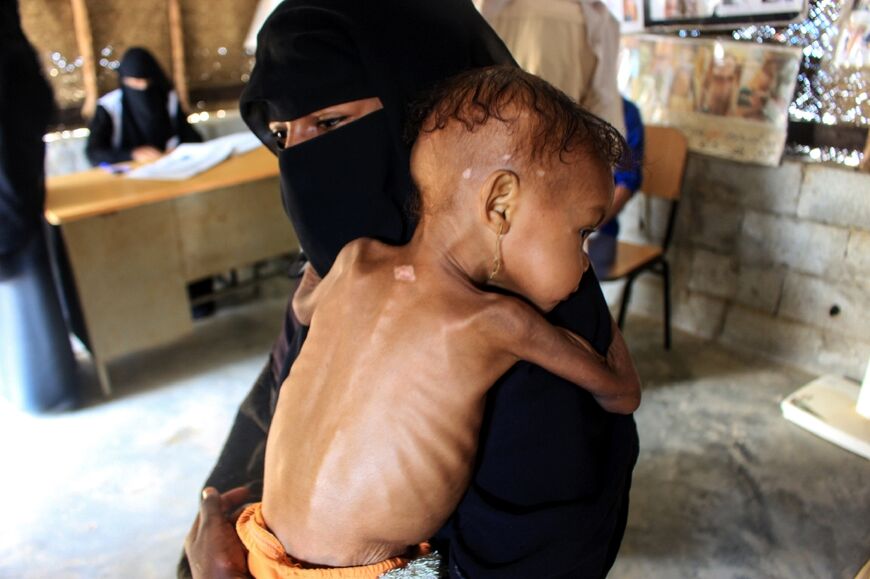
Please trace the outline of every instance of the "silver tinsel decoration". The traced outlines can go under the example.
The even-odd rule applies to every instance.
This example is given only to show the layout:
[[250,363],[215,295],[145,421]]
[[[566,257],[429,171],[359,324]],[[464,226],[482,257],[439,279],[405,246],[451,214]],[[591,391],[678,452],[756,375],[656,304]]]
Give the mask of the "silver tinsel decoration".
[[790,118],[795,121],[806,121],[834,125],[870,126],[870,103],[868,99],[868,69],[838,68],[833,65],[836,47],[841,28],[841,17],[852,0],[811,0],[807,16],[804,20],[782,27],[775,27],[763,25],[750,26],[733,31],[733,37],[737,40],[771,43],[802,48],[803,57],[794,98],[790,106]]
[[447,573],[445,563],[437,550],[433,550],[430,554],[415,559],[409,562],[406,566],[386,572],[380,576],[383,579],[432,579],[447,578]]

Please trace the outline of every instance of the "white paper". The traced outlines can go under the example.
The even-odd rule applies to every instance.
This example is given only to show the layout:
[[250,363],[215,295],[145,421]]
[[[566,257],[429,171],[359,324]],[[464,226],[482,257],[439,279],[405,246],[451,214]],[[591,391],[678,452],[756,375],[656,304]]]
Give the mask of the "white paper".
[[220,137],[207,142],[209,143],[228,143],[232,145],[233,149],[233,155],[240,155],[254,150],[262,144],[258,138],[251,131],[244,131]]
[[232,156],[246,153],[260,146],[260,141],[250,132],[240,132],[202,143],[185,143],[180,145],[170,153],[154,162],[130,171],[126,177],[137,179],[174,180],[184,180],[206,171],[219,164]]

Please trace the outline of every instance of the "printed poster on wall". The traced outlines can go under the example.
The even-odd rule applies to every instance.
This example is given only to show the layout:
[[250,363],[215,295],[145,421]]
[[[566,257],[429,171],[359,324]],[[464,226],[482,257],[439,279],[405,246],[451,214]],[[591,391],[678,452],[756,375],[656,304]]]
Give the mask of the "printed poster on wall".
[[800,49],[707,39],[684,39],[668,36],[634,35],[622,38],[619,71],[621,92],[641,109],[644,123],[677,127],[687,135],[690,150],[731,160],[774,166],[779,164],[785,144],[789,104],[794,91],[801,55]]
[[808,3],[804,0],[644,0],[646,16],[646,27],[681,27],[720,28],[753,23],[771,25],[795,21],[806,14]]
[[622,33],[632,33],[642,31],[644,26],[644,4],[643,0],[604,0],[608,7],[620,23],[620,29]]
[[842,19],[845,23],[841,29],[834,58],[834,64],[839,67],[858,68],[870,68],[870,0],[855,0],[848,14],[844,14]]

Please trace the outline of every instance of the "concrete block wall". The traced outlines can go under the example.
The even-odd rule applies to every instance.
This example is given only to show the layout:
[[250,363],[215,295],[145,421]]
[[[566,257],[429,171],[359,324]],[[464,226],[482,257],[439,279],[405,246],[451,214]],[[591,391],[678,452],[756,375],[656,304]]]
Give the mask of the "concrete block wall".
[[[669,254],[672,271],[673,326],[737,349],[772,358],[817,373],[831,373],[862,379],[870,357],[870,176],[847,169],[789,161],[774,169],[690,154],[673,242]],[[621,214],[622,238],[637,241],[656,239],[663,229],[666,217],[666,204],[637,195]],[[637,280],[629,311],[659,318],[662,314],[661,280],[658,276],[646,275]],[[605,288],[608,297],[620,295],[614,288]]]

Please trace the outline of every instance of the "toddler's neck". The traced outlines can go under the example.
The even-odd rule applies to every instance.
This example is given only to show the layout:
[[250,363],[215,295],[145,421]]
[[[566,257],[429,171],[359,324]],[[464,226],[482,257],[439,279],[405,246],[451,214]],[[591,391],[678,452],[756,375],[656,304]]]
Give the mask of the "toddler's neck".
[[478,285],[482,284],[486,281],[494,254],[494,233],[490,242],[486,242],[486,232],[481,228],[463,224],[463,219],[455,219],[447,213],[421,219],[410,242],[403,249],[409,261],[442,268],[448,273]]

